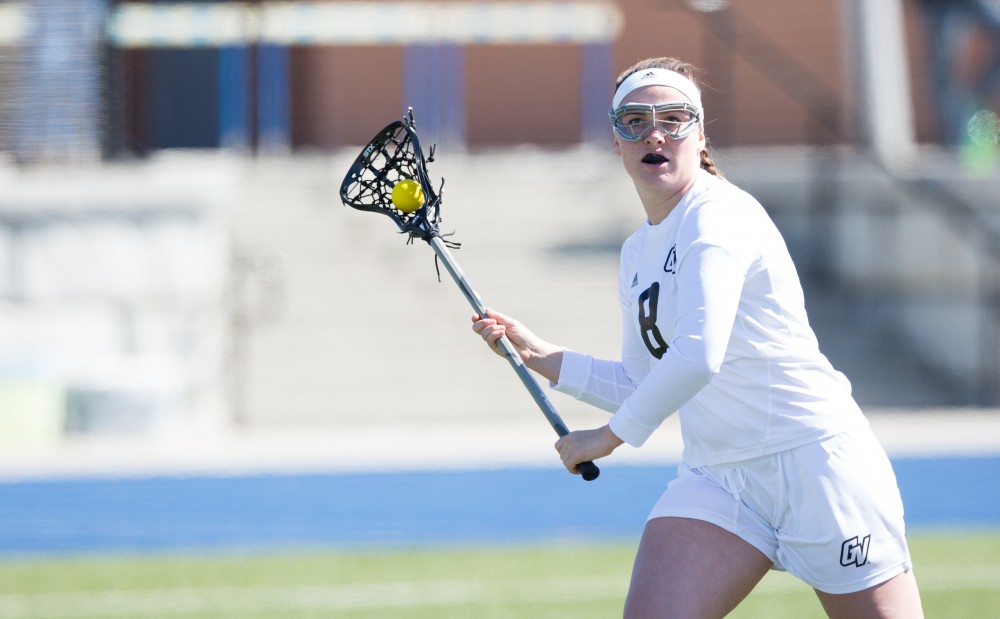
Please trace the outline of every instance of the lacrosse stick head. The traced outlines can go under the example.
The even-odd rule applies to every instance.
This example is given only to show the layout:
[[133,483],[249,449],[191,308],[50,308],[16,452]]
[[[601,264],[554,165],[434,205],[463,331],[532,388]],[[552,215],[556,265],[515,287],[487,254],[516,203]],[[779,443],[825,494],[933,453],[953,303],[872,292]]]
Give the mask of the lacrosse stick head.
[[[402,232],[427,240],[439,234],[440,208],[440,197],[431,185],[428,177],[425,158],[415,129],[411,110],[404,119],[390,123],[372,139],[353,163],[341,186],[340,194],[344,204],[360,210],[381,213],[392,219]],[[420,184],[424,197],[424,203],[414,212],[404,212],[393,204],[391,197],[393,187],[405,180],[414,180]]]

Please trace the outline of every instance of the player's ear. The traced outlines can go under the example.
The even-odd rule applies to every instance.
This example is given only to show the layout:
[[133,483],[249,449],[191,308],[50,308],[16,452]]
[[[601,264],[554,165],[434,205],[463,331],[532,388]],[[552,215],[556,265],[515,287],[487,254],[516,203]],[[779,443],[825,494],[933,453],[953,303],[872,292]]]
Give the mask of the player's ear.
[[620,156],[622,155],[621,148],[618,135],[614,132],[612,132],[613,141],[612,143],[613,147],[613,151],[616,155]]

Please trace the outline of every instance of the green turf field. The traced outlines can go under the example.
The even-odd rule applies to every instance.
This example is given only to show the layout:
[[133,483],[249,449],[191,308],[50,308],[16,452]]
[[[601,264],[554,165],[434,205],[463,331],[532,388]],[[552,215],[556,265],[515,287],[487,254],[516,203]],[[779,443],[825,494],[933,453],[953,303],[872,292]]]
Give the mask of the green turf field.
[[[169,617],[222,619],[267,617],[282,618],[472,618],[608,618],[620,616],[635,543],[599,544],[590,543],[395,552],[268,554],[229,555],[222,557],[148,555],[139,557],[0,560],[0,619],[111,618]],[[916,535],[910,538],[927,617],[993,617],[1000,606],[1000,533]],[[731,617],[767,619],[821,617],[820,607],[810,589],[784,574],[772,572]]]

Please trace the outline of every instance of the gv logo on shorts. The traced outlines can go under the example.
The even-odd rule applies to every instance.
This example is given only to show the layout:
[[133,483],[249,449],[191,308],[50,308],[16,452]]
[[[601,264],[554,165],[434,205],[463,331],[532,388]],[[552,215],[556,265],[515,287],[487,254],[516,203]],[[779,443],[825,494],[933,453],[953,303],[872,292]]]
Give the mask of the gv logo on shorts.
[[854,537],[844,541],[841,550],[841,565],[846,567],[853,565],[857,567],[861,567],[867,563],[870,538],[870,533],[862,538]]

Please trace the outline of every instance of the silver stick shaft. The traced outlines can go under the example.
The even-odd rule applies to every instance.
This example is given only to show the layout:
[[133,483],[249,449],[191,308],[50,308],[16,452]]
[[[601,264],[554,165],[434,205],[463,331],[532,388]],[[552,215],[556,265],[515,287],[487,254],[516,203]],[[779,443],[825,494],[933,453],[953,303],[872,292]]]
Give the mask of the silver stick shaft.
[[[505,336],[498,341],[498,345],[506,358],[556,433],[561,437],[569,434],[569,430],[553,406],[532,376],[509,340]],[[428,242],[444,265],[471,305],[480,316],[485,316],[486,312],[485,304],[469,283],[442,240],[436,236],[432,236]],[[592,461],[586,461],[575,464],[575,468],[587,482],[599,477],[600,470]]]
[[[497,341],[501,351],[558,435],[563,436],[569,433],[569,430],[518,354],[506,336]],[[441,239],[435,236],[430,239],[429,243],[474,310],[481,316],[485,317],[487,308],[482,300],[469,283],[464,274]]]

